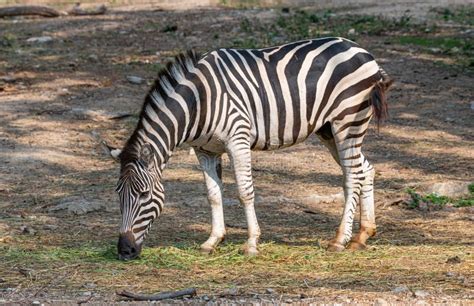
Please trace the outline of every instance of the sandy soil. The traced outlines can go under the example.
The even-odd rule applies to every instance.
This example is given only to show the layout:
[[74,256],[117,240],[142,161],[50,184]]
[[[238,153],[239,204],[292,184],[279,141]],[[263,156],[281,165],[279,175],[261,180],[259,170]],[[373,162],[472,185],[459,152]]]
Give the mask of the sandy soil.
[[[0,83],[0,244],[5,251],[10,247],[66,246],[72,247],[87,243],[98,244],[115,240],[120,216],[114,188],[119,166],[105,154],[99,143],[101,139],[119,147],[125,142],[136,121],[135,115],[118,121],[109,118],[122,114],[137,114],[144,96],[158,69],[178,51],[193,48],[204,51],[230,44],[243,18],[269,20],[278,16],[279,10],[259,10],[212,9],[181,11],[123,11],[116,9],[106,16],[50,19],[25,18],[0,20],[1,36],[8,36],[12,46],[0,58],[0,76],[7,75],[16,80]],[[438,65],[434,56],[419,53],[416,48],[385,43],[384,37],[363,36],[357,41],[376,55],[380,63],[397,82],[389,97],[391,119],[378,132],[373,127],[366,138],[364,150],[376,168],[376,191],[378,235],[371,243],[374,247],[386,245],[409,246],[443,246],[462,247],[462,264],[456,272],[462,274],[465,282],[451,291],[437,291],[434,285],[429,289],[431,302],[472,300],[473,262],[472,208],[447,209],[433,212],[420,212],[392,204],[406,196],[405,189],[409,187],[421,189],[434,183],[456,180],[473,182],[474,168],[473,74],[448,65]],[[340,192],[341,171],[326,150],[314,137],[305,143],[276,152],[254,154],[254,172],[257,194],[257,211],[263,232],[262,241],[295,244],[320,242],[324,245],[334,234],[342,207],[339,203],[320,203],[316,205],[304,200],[313,195],[326,195]],[[194,158],[185,147],[177,152],[165,173],[166,210],[151,232],[146,246],[155,247],[204,242],[210,229],[204,184]],[[50,283],[41,296],[33,296],[42,288],[30,279],[9,281],[13,274],[18,275],[18,266],[0,263],[0,297],[7,301],[58,300],[77,301],[77,286],[60,290]],[[371,301],[378,296],[391,301],[417,302],[410,296],[393,294],[389,286],[377,285],[373,291],[355,282],[344,287],[324,285],[326,297],[320,296],[318,302],[338,302]],[[228,167],[225,171],[226,212],[230,242],[240,244],[245,238],[243,211],[236,203],[232,177]],[[78,215],[53,209],[71,197],[98,203],[100,210]],[[27,38],[47,35],[53,38],[52,42],[41,44],[27,43]],[[113,300],[112,294],[100,290],[92,301]],[[129,84],[127,75],[142,76],[146,81],[140,85]],[[415,15],[429,17],[429,7],[420,5]],[[373,14],[386,11],[386,6],[371,6],[367,8]],[[178,25],[178,32],[161,32],[165,25]],[[302,206],[315,211],[316,215],[302,213]],[[297,294],[298,290],[282,289],[285,294]],[[244,298],[249,298],[253,289],[246,288]]]

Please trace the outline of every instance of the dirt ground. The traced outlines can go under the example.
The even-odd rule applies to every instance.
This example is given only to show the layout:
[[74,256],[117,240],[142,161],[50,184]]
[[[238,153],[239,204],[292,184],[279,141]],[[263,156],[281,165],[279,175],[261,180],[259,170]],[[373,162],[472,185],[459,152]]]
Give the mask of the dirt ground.
[[[132,131],[145,94],[158,70],[179,51],[191,48],[203,51],[245,43],[248,36],[262,37],[262,25],[293,16],[295,10],[214,8],[182,11],[136,10],[115,8],[104,16],[0,19],[0,229],[0,302],[20,302],[71,303],[120,301],[114,291],[125,289],[144,292],[154,292],[191,287],[198,287],[198,296],[186,303],[374,303],[474,303],[474,262],[473,207],[447,208],[434,211],[408,210],[398,200],[407,198],[407,187],[422,191],[435,183],[450,181],[473,182],[474,164],[474,83],[472,66],[459,64],[457,55],[398,41],[398,37],[420,30],[409,24],[375,34],[360,32],[356,41],[371,52],[397,83],[389,95],[390,118],[378,131],[373,123],[364,145],[365,154],[376,167],[376,209],[378,232],[365,252],[336,254],[325,252],[324,247],[334,234],[342,211],[342,204],[337,201],[317,201],[314,197],[341,193],[341,171],[316,137],[294,147],[274,152],[255,152],[253,168],[257,194],[256,210],[262,229],[261,255],[251,260],[239,253],[239,245],[245,241],[245,221],[242,208],[237,204],[235,187],[229,167],[224,169],[227,240],[215,255],[199,255],[198,248],[210,232],[210,209],[206,202],[204,183],[195,158],[187,148],[177,150],[165,172],[166,204],[164,214],[154,224],[141,259],[135,262],[123,263],[115,259],[115,247],[120,216],[115,188],[119,167],[100,147],[100,139],[120,147]],[[473,25],[435,17],[431,4],[407,8],[402,16],[414,16],[410,22],[423,24],[422,35],[461,37],[472,42]],[[335,18],[349,13],[377,15],[389,11],[386,5],[371,5],[365,9],[360,7],[326,12]],[[91,209],[87,213],[62,209],[71,203]],[[50,36],[52,41],[44,43],[26,42],[30,37]],[[146,80],[141,84],[130,84],[126,76],[138,76]],[[284,41],[294,36],[282,34],[274,37],[276,41]],[[117,119],[123,113],[131,116]]]

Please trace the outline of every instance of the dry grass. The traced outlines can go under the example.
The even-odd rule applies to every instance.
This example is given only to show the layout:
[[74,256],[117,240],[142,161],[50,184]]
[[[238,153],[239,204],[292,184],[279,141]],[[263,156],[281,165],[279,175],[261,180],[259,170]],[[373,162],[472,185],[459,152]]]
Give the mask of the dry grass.
[[[250,299],[254,294],[279,301],[282,295],[299,298],[302,293],[322,303],[372,302],[376,296],[394,302],[415,303],[412,291],[420,289],[430,292],[427,301],[436,302],[472,299],[474,254],[472,230],[472,207],[429,212],[410,210],[392,204],[407,196],[406,188],[420,188],[430,183],[456,179],[473,182],[473,159],[472,116],[469,103],[473,100],[468,60],[473,50],[467,49],[457,54],[443,51],[434,54],[429,49],[437,36],[447,37],[447,47],[468,46],[457,37],[470,26],[462,22],[459,28],[427,23],[415,25],[409,18],[387,19],[369,16],[339,16],[327,11],[281,13],[277,10],[239,10],[228,9],[184,12],[116,12],[105,16],[77,18],[0,20],[2,29],[0,66],[18,79],[16,83],[1,84],[0,173],[0,298],[12,301],[50,300],[73,301],[83,299],[83,292],[93,292],[93,301],[116,301],[114,290],[128,288],[146,293],[195,286],[201,294],[220,294],[227,288],[237,287],[241,296]],[[177,51],[192,47],[204,51],[223,46],[257,44],[261,46],[310,36],[345,35],[353,27],[356,31],[352,38],[374,53],[381,64],[397,81],[390,95],[391,119],[378,133],[371,129],[364,145],[365,154],[375,164],[378,234],[365,252],[327,253],[324,247],[334,234],[342,208],[337,202],[306,206],[317,214],[303,214],[304,198],[315,194],[326,195],[340,192],[341,172],[325,148],[312,138],[303,144],[277,152],[257,152],[253,155],[258,214],[262,229],[261,255],[252,259],[239,254],[246,235],[243,210],[229,200],[236,197],[231,171],[224,169],[225,197],[231,204],[225,205],[228,238],[215,254],[206,256],[199,253],[198,246],[210,233],[209,208],[205,202],[205,188],[194,157],[185,150],[177,151],[164,175],[167,198],[165,213],[154,226],[140,260],[125,263],[116,260],[115,250],[119,213],[114,187],[117,177],[117,165],[101,152],[96,135],[118,145],[124,142],[136,122],[136,116],[123,121],[105,121],[74,117],[69,111],[75,107],[97,111],[137,113],[148,85],[131,85],[125,79],[125,75],[139,75],[151,82],[159,68]],[[79,216],[48,210],[69,196],[85,196],[107,204],[107,210]],[[24,43],[29,36],[51,35],[56,40],[47,46],[35,46]],[[168,25],[178,25],[176,32],[160,32]],[[437,61],[456,63],[455,67],[437,66]],[[407,285],[409,292],[394,293],[393,289]],[[23,233],[23,225],[33,229],[36,233]],[[277,290],[273,295],[264,293],[268,287]],[[451,8],[451,16],[462,16]],[[447,261],[458,256],[460,263]]]

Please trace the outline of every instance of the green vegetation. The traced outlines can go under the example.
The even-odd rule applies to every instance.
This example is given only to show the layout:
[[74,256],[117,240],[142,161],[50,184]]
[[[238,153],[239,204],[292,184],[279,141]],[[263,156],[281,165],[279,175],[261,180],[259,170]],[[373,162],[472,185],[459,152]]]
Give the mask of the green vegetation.
[[375,35],[380,35],[386,32],[417,28],[417,25],[412,24],[409,16],[403,16],[398,19],[388,19],[376,16],[344,15],[338,15],[329,10],[314,12],[310,12],[303,10],[293,10],[291,13],[281,14],[273,21],[269,23],[263,23],[257,20],[252,22],[248,19],[242,19],[240,26],[240,31],[246,35],[233,41],[233,46],[245,48],[261,48],[289,41],[295,41],[310,38],[314,38],[328,36],[340,36],[355,40],[362,34]]
[[438,18],[441,18],[445,21],[450,21],[462,24],[469,25],[474,25],[474,7],[470,6],[465,6],[461,7],[458,7],[454,9],[450,8],[436,8],[431,10],[434,12]]
[[451,205],[454,207],[467,207],[474,206],[474,183],[469,185],[469,195],[458,199],[453,199],[446,196],[442,196],[435,193],[433,193],[426,195],[422,195],[418,193],[412,189],[408,189],[405,191],[409,194],[410,198],[406,203],[407,207],[410,209],[441,209],[447,205]]

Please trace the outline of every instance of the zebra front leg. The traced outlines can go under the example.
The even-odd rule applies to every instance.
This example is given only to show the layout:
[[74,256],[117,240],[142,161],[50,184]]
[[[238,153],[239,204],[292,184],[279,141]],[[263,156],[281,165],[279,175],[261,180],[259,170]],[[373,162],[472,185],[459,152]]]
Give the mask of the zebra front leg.
[[361,153],[361,160],[363,167],[364,179],[361,191],[360,200],[361,204],[360,211],[360,232],[354,236],[348,245],[348,249],[353,250],[360,250],[366,248],[366,242],[368,238],[373,237],[376,233],[375,213],[374,206],[374,188],[373,184],[375,171],[373,167],[365,158]]
[[237,132],[235,136],[227,143],[227,151],[231,160],[234,170],[235,177],[238,188],[239,195],[239,199],[244,208],[248,227],[248,239],[243,248],[245,255],[254,256],[258,254],[258,242],[260,235],[260,231],[254,207],[254,189],[251,170],[251,162],[250,135],[246,130],[242,132]]
[[226,234],[222,201],[222,177],[221,158],[221,154],[213,154],[196,150],[195,151],[203,172],[207,188],[208,199],[212,212],[212,225],[211,234],[207,241],[202,244],[200,248],[202,253],[211,253],[215,248],[224,238]]

